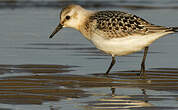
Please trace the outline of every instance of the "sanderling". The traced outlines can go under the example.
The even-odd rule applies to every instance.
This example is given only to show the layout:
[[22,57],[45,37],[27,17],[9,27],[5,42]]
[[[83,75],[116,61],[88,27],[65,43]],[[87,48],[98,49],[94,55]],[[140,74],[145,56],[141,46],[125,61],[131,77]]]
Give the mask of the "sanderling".
[[107,76],[115,63],[115,56],[118,56],[127,55],[141,50],[144,49],[144,54],[141,65],[140,77],[145,76],[145,63],[146,57],[148,50],[149,45],[155,41],[157,39],[168,34],[178,32],[178,27],[169,27],[159,26],[152,24],[145,20],[135,15],[128,13],[120,11],[97,11],[87,10],[78,5],[69,5],[62,9],[60,13],[60,22],[59,24],[50,36],[49,38],[52,38],[58,31],[64,27],[68,27],[73,28],[81,32],[84,36],[86,38],[93,43],[96,47],[97,48],[105,53],[110,55],[112,56],[112,60],[110,65],[106,72]]

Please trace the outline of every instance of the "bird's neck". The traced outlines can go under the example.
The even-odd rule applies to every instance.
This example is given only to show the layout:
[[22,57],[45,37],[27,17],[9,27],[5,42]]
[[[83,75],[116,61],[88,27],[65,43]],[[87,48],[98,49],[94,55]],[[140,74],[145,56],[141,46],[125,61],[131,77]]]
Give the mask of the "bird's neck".
[[89,20],[89,17],[94,13],[96,12],[89,10],[84,10],[86,9],[82,10],[81,17],[79,18],[80,20],[80,22],[78,26],[77,30],[79,30],[84,36],[85,37],[89,40],[90,40],[90,35],[89,22],[88,24]]

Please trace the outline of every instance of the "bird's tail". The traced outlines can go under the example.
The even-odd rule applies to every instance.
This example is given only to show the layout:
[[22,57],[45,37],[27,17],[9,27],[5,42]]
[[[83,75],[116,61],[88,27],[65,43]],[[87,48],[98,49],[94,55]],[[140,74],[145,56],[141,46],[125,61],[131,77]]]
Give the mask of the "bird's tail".
[[176,32],[178,32],[178,27],[169,27],[170,30]]

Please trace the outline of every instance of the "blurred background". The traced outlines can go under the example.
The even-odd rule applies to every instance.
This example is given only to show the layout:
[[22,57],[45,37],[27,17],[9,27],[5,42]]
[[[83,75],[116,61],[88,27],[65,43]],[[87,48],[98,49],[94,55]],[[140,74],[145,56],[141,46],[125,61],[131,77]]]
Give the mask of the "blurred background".
[[[71,4],[79,4],[86,7],[96,7],[94,8],[103,7],[117,7],[119,6],[127,8],[130,7],[130,9],[133,5],[133,8],[167,8],[177,8],[177,0],[0,0],[0,4],[1,8],[11,8],[34,7],[38,7],[36,8],[43,7],[49,7],[53,8],[58,7],[63,7],[64,5]],[[158,6],[165,6],[163,7],[156,7]]]

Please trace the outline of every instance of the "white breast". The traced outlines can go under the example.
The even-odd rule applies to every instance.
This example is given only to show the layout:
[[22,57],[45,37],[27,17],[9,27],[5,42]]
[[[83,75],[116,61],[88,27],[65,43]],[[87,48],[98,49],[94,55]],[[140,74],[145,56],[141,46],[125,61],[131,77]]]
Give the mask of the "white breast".
[[108,54],[112,55],[113,56],[120,56],[125,55],[142,50],[145,47],[149,45],[154,41],[159,38],[165,35],[171,33],[169,32],[164,32],[159,33],[155,33],[147,35],[141,36],[140,35],[136,36],[131,36],[119,38],[106,39],[101,36],[95,35],[92,36],[91,39],[92,42],[96,47],[97,48],[103,51]]

